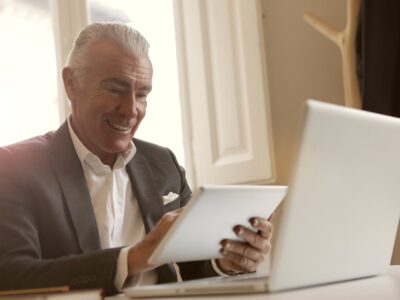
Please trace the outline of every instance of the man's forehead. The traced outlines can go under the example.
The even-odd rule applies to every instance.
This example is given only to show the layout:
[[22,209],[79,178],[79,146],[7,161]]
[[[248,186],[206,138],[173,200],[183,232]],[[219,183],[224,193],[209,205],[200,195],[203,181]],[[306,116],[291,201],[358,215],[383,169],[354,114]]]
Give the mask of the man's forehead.
[[151,91],[152,89],[151,81],[140,81],[140,80],[132,82],[131,80],[125,78],[109,77],[110,78],[105,78],[100,81],[100,84],[107,87],[107,86],[118,87],[124,89],[128,89],[132,87],[132,84],[134,84],[136,88],[143,90]]

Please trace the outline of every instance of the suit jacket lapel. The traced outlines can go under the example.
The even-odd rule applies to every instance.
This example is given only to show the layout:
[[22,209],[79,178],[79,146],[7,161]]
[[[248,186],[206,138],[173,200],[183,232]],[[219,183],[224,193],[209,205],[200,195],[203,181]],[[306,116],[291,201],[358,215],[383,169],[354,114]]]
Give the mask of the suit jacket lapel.
[[[159,194],[157,189],[153,180],[152,174],[147,164],[146,160],[141,153],[138,152],[126,167],[132,186],[133,191],[136,196],[140,209],[146,231],[148,234],[164,213],[164,208],[161,199],[162,195]],[[158,283],[175,282],[177,277],[175,270],[172,264],[166,264],[157,268],[158,278]]]
[[126,168],[132,184],[133,191],[136,196],[140,209],[145,228],[147,233],[153,228],[155,224],[164,212],[160,194],[158,192],[153,180],[151,172],[144,158],[141,153],[136,153],[132,161],[128,164]]
[[82,251],[87,252],[100,249],[101,248],[99,235],[96,221],[89,193],[81,164],[77,155],[70,136],[67,123],[65,122],[54,135],[51,147],[52,148],[51,161],[62,190],[66,204],[68,208],[78,241]]

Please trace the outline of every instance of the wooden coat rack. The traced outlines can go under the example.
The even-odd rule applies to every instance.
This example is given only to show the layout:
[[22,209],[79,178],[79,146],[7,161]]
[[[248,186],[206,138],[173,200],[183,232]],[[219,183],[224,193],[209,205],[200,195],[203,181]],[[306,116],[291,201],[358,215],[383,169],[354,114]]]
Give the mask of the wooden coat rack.
[[356,73],[356,62],[355,41],[357,29],[359,12],[360,8],[361,0],[347,0],[347,23],[344,29],[341,31],[335,28],[318,17],[310,13],[305,13],[304,18],[306,22],[336,44],[340,48],[342,60],[342,66],[345,100],[345,105],[349,107],[361,109],[361,98]]

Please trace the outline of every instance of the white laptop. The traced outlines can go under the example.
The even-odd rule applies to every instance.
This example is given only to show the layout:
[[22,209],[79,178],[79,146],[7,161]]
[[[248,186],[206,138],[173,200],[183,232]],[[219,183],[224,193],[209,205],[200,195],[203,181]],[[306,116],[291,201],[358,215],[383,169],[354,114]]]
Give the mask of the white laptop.
[[272,254],[272,264],[269,277],[259,277],[253,274],[244,277],[212,278],[177,283],[138,287],[125,290],[125,294],[132,297],[138,297],[205,294],[265,292],[299,288],[371,276],[385,273],[390,263],[400,214],[400,119],[310,100],[306,106],[297,154],[287,197],[283,202],[283,213]]

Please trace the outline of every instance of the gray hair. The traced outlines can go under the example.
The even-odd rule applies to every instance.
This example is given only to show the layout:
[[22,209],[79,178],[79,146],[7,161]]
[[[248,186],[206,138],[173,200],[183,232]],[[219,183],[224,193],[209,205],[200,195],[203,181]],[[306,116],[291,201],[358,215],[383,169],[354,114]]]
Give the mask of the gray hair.
[[121,23],[92,23],[81,31],[75,41],[66,61],[66,65],[72,68],[76,73],[76,75],[79,79],[83,77],[87,62],[87,52],[92,44],[100,40],[110,40],[115,42],[120,49],[129,54],[142,57],[148,57],[149,44],[145,38],[137,31],[131,27]]

